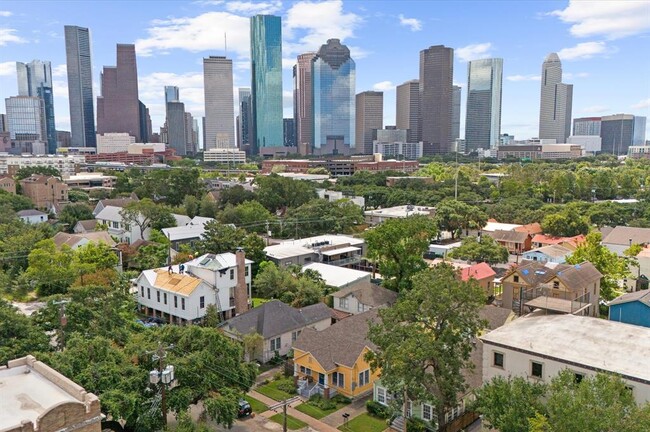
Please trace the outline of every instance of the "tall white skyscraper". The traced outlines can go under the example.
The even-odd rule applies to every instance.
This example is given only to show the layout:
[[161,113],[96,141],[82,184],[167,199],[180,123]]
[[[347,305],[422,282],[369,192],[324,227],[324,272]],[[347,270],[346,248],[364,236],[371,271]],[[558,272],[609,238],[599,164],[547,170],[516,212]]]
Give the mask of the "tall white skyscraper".
[[455,140],[460,138],[460,126],[461,104],[461,95],[462,89],[460,86],[454,85],[452,89],[452,139]]
[[488,149],[498,147],[500,138],[502,89],[503,58],[473,60],[468,63],[468,88],[465,131],[465,138],[466,152],[478,149]]
[[216,148],[230,148],[235,147],[234,118],[234,105],[232,60],[222,56],[212,56],[203,59],[204,75],[205,113],[204,150]]
[[542,66],[541,85],[540,112],[539,139],[555,139],[557,143],[564,143],[571,132],[572,99],[573,89],[573,85],[562,83],[562,68],[560,59],[556,53],[551,53],[546,58]]

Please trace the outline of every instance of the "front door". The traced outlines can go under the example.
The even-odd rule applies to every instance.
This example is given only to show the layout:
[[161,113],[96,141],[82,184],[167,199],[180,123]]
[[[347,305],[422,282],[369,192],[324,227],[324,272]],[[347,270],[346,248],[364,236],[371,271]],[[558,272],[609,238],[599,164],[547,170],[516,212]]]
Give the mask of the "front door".
[[318,382],[320,385],[324,385],[325,383],[325,375],[321,373],[319,373]]

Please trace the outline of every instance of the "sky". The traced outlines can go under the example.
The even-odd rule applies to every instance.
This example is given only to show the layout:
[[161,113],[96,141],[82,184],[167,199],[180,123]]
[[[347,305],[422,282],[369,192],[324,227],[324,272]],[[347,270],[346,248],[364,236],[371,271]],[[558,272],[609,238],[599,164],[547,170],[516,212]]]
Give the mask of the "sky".
[[[63,25],[77,25],[91,29],[94,96],[99,95],[99,77],[102,67],[116,64],[116,43],[136,43],[140,99],[149,107],[155,133],[164,121],[164,85],[180,86],[180,99],[195,117],[204,115],[202,58],[211,55],[226,55],[234,61],[234,87],[250,87],[249,16],[259,13],[281,15],[283,25],[283,88],[285,117],[292,117],[292,67],[298,54],[316,50],[330,38],[338,38],[349,47],[356,64],[356,91],[379,90],[384,92],[384,124],[395,124],[395,86],[419,76],[419,51],[433,45],[443,45],[454,48],[454,83],[462,87],[461,138],[464,130],[468,61],[481,58],[499,57],[504,59],[504,69],[501,131],[522,139],[538,136],[538,126],[541,64],[549,52],[557,52],[562,60],[565,83],[574,84],[573,118],[621,113],[650,116],[650,0],[604,1],[380,1],[232,1],[208,0],[187,2],[175,1],[4,1],[0,5],[0,95],[2,99],[17,94],[15,63],[38,59],[52,61],[57,130],[70,130]],[[646,134],[650,139],[650,122]]]

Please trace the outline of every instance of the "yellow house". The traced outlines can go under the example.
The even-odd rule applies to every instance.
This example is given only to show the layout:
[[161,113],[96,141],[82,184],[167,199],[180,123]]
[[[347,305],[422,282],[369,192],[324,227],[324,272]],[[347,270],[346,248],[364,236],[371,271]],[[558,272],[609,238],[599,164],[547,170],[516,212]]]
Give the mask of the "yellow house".
[[364,357],[367,352],[377,348],[367,338],[369,322],[378,320],[377,308],[367,312],[351,316],[323,330],[305,329],[294,343],[294,375],[299,394],[305,397],[310,397],[318,393],[328,398],[338,394],[351,398],[372,392],[374,382],[378,379],[380,374],[379,370],[373,373]]

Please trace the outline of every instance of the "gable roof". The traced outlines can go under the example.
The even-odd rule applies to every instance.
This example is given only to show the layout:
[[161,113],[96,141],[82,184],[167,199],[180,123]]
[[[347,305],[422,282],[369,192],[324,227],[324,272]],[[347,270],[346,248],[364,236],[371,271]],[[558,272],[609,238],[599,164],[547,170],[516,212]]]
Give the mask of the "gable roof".
[[331,297],[343,298],[353,294],[361,304],[373,307],[377,307],[387,305],[391,305],[396,301],[398,294],[394,291],[388,289],[374,284],[369,284],[361,286],[354,286],[348,287],[333,293]]
[[371,274],[367,272],[321,263],[314,262],[307,265],[303,266],[301,271],[303,272],[308,269],[316,271],[321,275],[326,285],[339,288],[364,279],[370,279]]
[[488,329],[493,330],[500,327],[504,325],[509,321],[511,317],[514,317],[514,313],[511,309],[507,308],[499,307],[492,305],[484,305],[479,311],[479,318],[488,321]]
[[110,235],[105,231],[100,231],[96,232],[82,233],[74,234],[70,234],[62,232],[58,232],[52,239],[58,249],[65,244],[73,248],[80,242],[85,239],[87,239],[89,243],[102,243],[108,245],[109,247],[113,247],[117,244]]
[[155,278],[152,284],[155,287],[166,291],[170,291],[181,295],[188,296],[203,282],[202,279],[186,274],[181,274],[173,272],[171,273],[164,269],[161,268],[153,270],[148,270],[148,272],[154,272]]
[[319,303],[299,309],[290,306],[278,300],[272,300],[270,301],[221,323],[219,327],[230,333],[247,334],[256,332],[266,339],[270,338],[314,324],[319,321],[331,318],[331,311],[325,304]]
[[594,265],[586,261],[579,264],[559,267],[555,276],[567,286],[574,290],[586,287],[591,284],[601,279],[604,276],[596,269]]
[[460,273],[462,281],[467,281],[471,278],[478,280],[486,279],[487,278],[496,276],[496,272],[485,262],[481,262],[461,269]]
[[524,232],[525,232],[531,235],[539,234],[543,233],[543,231],[540,223],[535,222],[530,224],[525,225],[515,228],[515,231]]
[[21,210],[16,213],[19,217],[40,216],[44,216],[48,214],[38,210],[32,209],[28,209],[26,210]]
[[578,290],[602,278],[602,274],[588,261],[573,265],[567,264],[543,263],[536,261],[529,261],[523,260],[520,265],[512,268],[504,277],[505,278],[516,272],[520,275],[529,286],[535,287],[541,284],[546,283],[557,277],[563,283],[571,290]]
[[124,207],[131,202],[135,202],[139,200],[137,198],[135,199],[131,197],[126,197],[128,198],[124,198],[104,199],[99,201],[98,204],[100,203],[105,207],[110,206],[123,208]]
[[369,327],[369,321],[378,322],[378,308],[346,318],[335,324],[319,332],[313,329],[305,329],[294,343],[293,348],[310,353],[326,371],[334,370],[338,364],[352,368],[366,346],[375,351],[376,346],[367,339]]
[[571,250],[559,244],[550,244],[552,245],[545,246],[535,249],[528,251],[527,254],[537,252],[553,258],[563,257],[568,255],[572,253]]
[[484,234],[488,235],[497,241],[517,243],[524,243],[528,239],[529,235],[527,232],[511,231],[499,230],[491,232],[487,232]]
[[649,288],[644,290],[635,292],[627,293],[616,298],[608,303],[609,306],[623,304],[638,301],[650,307],[650,292]]
[[631,238],[633,244],[646,244],[650,243],[650,228],[640,228],[624,226],[616,226],[603,238],[602,243],[607,244],[622,245],[629,246]]
[[111,206],[105,206],[100,212],[95,215],[97,220],[105,220],[113,222],[122,222],[122,217],[120,213],[123,209],[121,207]]
[[534,243],[544,244],[546,245],[566,243],[577,246],[583,242],[587,238],[583,235],[579,235],[572,237],[556,237],[548,235],[542,234],[536,234],[531,241]]
[[95,219],[91,219],[89,220],[79,220],[75,226],[75,227],[78,225],[88,231],[94,231],[97,225],[97,220]]

